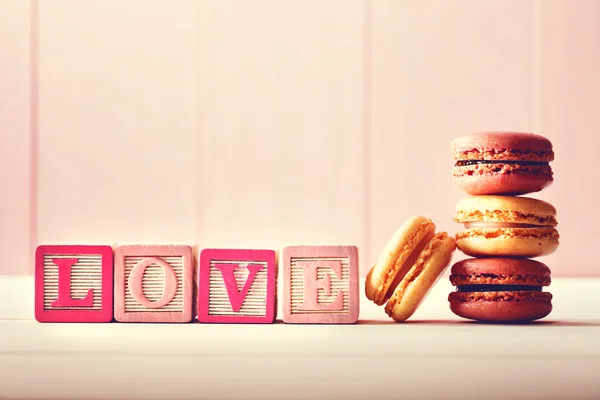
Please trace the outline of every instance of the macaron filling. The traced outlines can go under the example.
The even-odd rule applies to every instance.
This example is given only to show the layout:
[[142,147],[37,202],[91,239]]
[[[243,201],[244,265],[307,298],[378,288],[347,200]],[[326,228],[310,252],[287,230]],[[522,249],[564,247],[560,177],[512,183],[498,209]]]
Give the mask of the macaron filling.
[[542,292],[542,286],[515,285],[505,284],[471,284],[465,285],[457,286],[457,292],[485,292],[524,291],[535,291]]
[[541,166],[547,166],[550,164],[546,162],[532,161],[528,161],[506,160],[457,160],[455,166],[458,167],[483,164],[509,164],[520,165]]
[[[399,267],[398,272],[390,286],[385,296],[385,301],[389,300],[389,299],[394,293],[396,289],[404,279],[407,274],[411,269],[418,259],[420,255],[435,235],[435,231],[430,231],[423,237],[421,241],[416,244],[413,250],[402,265]],[[395,263],[399,262],[396,259],[394,262]]]
[[550,225],[539,225],[522,223],[510,222],[481,221],[471,221],[467,222],[464,222],[465,229],[491,229],[514,228],[536,228],[553,227]]

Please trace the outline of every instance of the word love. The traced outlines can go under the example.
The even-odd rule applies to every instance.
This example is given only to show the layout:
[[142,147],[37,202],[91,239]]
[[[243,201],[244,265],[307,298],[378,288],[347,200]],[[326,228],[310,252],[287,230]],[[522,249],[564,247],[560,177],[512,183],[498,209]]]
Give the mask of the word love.
[[[195,257],[192,247],[184,245],[123,245],[114,247],[99,245],[41,245],[36,249],[35,264],[35,319],[40,322],[92,322],[185,323],[194,320],[204,323],[273,323],[277,316],[277,290],[279,264],[275,250],[223,249],[204,249]],[[357,246],[287,246],[282,251],[283,286],[282,317],[284,323],[314,323],[349,324],[357,322],[359,313],[358,252]]]

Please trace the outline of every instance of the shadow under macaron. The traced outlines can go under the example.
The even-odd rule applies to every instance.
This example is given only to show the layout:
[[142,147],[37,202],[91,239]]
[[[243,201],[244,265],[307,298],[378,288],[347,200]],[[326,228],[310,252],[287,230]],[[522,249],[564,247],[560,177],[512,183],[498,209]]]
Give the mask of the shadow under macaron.
[[524,321],[478,321],[467,320],[463,321],[457,321],[458,324],[476,325],[501,326],[544,326],[567,327],[596,327],[600,328],[600,321],[559,321],[546,320]]
[[567,327],[589,327],[600,328],[600,320],[596,321],[575,321],[553,320],[520,321],[506,322],[463,320],[430,320],[424,319],[408,320],[401,322],[396,322],[392,319],[388,320],[368,320],[360,320],[354,325],[439,325],[452,325],[457,326],[464,325],[513,326],[544,326]]

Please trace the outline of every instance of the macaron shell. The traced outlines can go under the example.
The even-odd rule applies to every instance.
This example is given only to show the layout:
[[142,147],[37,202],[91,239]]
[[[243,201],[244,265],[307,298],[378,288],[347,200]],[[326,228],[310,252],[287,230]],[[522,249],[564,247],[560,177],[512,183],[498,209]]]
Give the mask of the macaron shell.
[[[551,277],[551,270],[547,265],[537,260],[518,258],[490,258],[469,258],[458,261],[451,267],[451,275],[472,276],[491,276],[495,277],[518,276],[531,276],[541,278]],[[486,283],[501,283],[494,281],[490,281]]]
[[513,174],[492,173],[488,174],[481,174],[454,176],[453,180],[455,187],[471,195],[485,195],[489,194],[506,195],[521,195],[538,192],[552,185],[553,181],[553,177],[545,174],[527,174],[519,173]]
[[559,245],[559,235],[555,228],[498,228],[496,229],[467,229],[456,233],[456,240],[458,249],[467,255],[477,257],[522,257],[531,258],[549,255],[556,251]]
[[510,301],[527,301],[531,300],[547,302],[551,302],[553,297],[551,293],[540,291],[512,290],[514,291],[463,292],[451,292],[448,297],[450,301],[477,302],[475,301],[493,301],[497,302]]
[[455,239],[444,232],[439,232],[434,236],[420,255],[417,261],[398,286],[388,301],[385,308],[385,312],[397,322],[401,322],[406,320],[412,316],[433,287],[449,264],[456,247]]
[[484,322],[527,322],[541,319],[549,315],[553,308],[551,301],[530,299],[518,301],[514,300],[508,301],[498,301],[488,300],[468,301],[450,300],[450,309],[456,315],[463,318]]
[[[543,200],[522,196],[518,197],[501,195],[477,195],[463,198],[457,202],[456,207],[457,216],[471,213],[475,215],[480,214],[487,214],[488,219],[474,219],[471,216],[469,220],[464,218],[454,219],[458,222],[487,220],[485,221],[517,222],[527,222],[527,220],[511,218],[505,218],[511,214],[532,215],[536,217],[555,217],[557,213],[556,208],[551,204]],[[509,212],[503,215],[497,212]],[[490,213],[492,214],[490,219]]]
[[487,132],[477,132],[459,137],[455,138],[451,143],[453,152],[463,152],[475,149],[480,151],[485,150],[494,150],[498,151],[507,150],[518,150],[535,153],[550,152],[554,149],[550,140],[540,135],[528,132],[500,131],[489,131]]
[[413,252],[421,246],[424,240],[432,236],[435,230],[435,224],[429,219],[422,216],[414,216],[405,221],[389,240],[374,266],[368,273],[365,284],[365,291],[366,297],[378,305],[382,305],[387,301],[387,296],[396,280],[397,275],[400,273],[407,259],[409,259]]

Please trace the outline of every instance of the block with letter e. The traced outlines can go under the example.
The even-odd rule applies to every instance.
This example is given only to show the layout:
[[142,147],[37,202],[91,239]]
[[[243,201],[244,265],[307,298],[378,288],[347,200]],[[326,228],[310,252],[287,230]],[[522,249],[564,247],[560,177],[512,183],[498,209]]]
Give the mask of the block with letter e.
[[191,247],[186,245],[120,245],[115,250],[115,308],[114,312],[115,320],[121,322],[162,323],[183,323],[192,321],[192,310],[194,290],[194,269],[195,265]]
[[274,250],[231,249],[212,249],[202,249],[200,255],[198,285],[198,300],[197,305],[199,322],[216,323],[273,323],[276,316],[277,271],[276,254]]
[[324,324],[351,324],[358,322],[359,310],[359,291],[358,250],[356,246],[288,246],[283,249],[283,321],[287,323]]
[[35,259],[35,319],[39,322],[111,322],[113,317],[113,250],[111,246],[99,245],[41,245],[36,248]]

